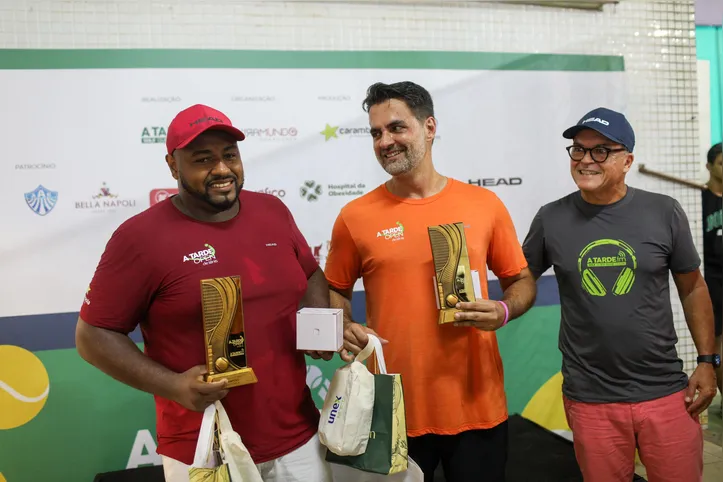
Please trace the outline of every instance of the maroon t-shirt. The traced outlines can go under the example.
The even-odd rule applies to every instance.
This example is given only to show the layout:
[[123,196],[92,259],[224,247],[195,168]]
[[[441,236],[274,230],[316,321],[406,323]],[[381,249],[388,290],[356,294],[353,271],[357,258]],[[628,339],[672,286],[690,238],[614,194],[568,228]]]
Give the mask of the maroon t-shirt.
[[[307,286],[307,279],[319,266],[285,205],[274,196],[246,191],[240,193],[240,212],[232,220],[217,223],[201,222],[182,214],[168,199],[125,221],[112,235],[100,260],[80,312],[81,319],[92,325],[128,334],[140,323],[147,356],[177,373],[205,363],[200,279],[240,275],[247,346],[247,362],[257,375],[258,383],[230,389],[223,402],[235,430],[241,437],[257,464],[285,455],[306,442],[317,432],[319,415],[306,384],[306,365],[303,353],[296,350],[295,312]],[[187,410],[177,403],[156,396],[158,452],[191,465],[203,413]]]

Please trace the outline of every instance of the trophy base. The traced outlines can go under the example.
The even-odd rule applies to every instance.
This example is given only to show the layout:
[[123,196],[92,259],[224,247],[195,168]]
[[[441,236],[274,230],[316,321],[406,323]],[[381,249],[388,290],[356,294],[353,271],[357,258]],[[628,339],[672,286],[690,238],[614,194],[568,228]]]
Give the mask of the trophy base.
[[442,325],[443,324],[453,323],[459,321],[455,319],[455,314],[462,311],[457,309],[451,309],[447,310],[443,310],[439,311],[438,324]]
[[223,373],[215,373],[207,376],[205,381],[212,382],[224,379],[228,380],[227,388],[231,388],[249,384],[257,383],[257,378],[252,368],[250,367],[246,367],[241,369],[228,371]]

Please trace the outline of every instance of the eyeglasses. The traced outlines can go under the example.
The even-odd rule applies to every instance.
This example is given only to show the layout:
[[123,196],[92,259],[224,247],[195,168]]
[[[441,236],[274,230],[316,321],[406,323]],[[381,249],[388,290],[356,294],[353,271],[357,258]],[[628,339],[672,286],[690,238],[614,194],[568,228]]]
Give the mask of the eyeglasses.
[[588,151],[592,160],[597,163],[605,162],[610,154],[615,152],[628,151],[624,148],[611,149],[603,146],[598,146],[591,148],[586,148],[579,146],[570,146],[566,148],[570,158],[574,161],[579,162],[583,160]]

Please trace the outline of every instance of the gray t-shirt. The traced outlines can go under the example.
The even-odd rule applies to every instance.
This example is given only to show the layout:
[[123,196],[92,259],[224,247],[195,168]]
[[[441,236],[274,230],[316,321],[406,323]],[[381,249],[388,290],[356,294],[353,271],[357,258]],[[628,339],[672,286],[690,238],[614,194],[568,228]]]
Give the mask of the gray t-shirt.
[[535,216],[523,247],[531,271],[538,277],[552,265],[558,283],[561,306],[559,345],[562,355],[563,393],[570,399],[585,402],[634,402],[654,399],[674,393],[686,387],[687,378],[675,347],[677,340],[670,301],[669,272],[682,274],[699,268],[700,258],[694,245],[687,218],[680,204],[671,197],[628,187],[625,197],[614,204],[603,206],[589,204],[576,192],[542,207]]

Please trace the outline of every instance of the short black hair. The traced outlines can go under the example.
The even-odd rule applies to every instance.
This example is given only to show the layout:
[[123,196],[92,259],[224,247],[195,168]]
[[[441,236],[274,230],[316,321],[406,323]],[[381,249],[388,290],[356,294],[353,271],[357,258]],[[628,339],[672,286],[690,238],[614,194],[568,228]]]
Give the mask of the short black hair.
[[718,156],[723,152],[722,149],[722,143],[717,143],[710,148],[707,154],[707,160],[708,164],[713,164]]
[[367,95],[363,102],[363,108],[365,112],[369,112],[370,108],[373,106],[392,99],[398,99],[404,102],[420,122],[424,122],[429,117],[434,117],[434,108],[432,99],[430,93],[423,87],[410,81],[405,81],[389,84],[378,82],[370,86],[367,90]]

